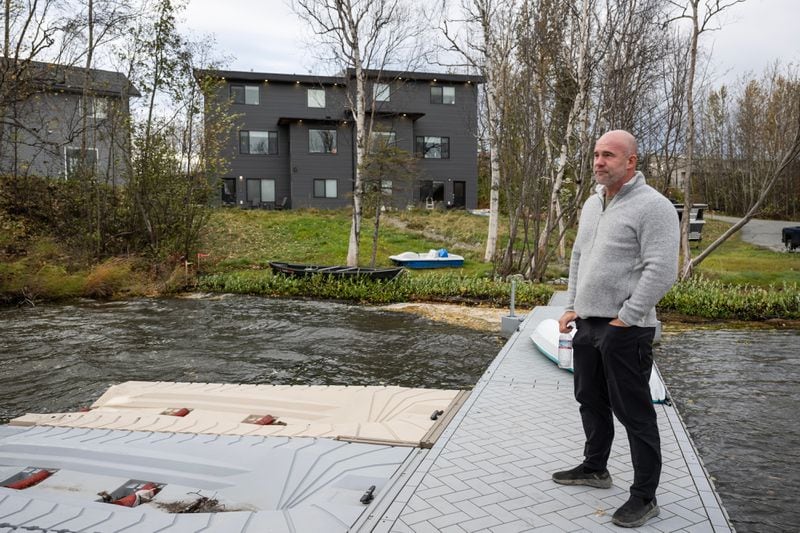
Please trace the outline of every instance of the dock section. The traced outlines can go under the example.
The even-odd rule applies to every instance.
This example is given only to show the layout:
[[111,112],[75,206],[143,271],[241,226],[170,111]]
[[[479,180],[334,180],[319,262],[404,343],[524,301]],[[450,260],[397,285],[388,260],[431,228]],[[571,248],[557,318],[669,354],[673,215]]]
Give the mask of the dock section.
[[[573,390],[573,375],[560,369],[537,351],[529,337],[539,320],[560,317],[563,307],[537,307],[521,324],[473,389],[474,390],[432,448],[384,490],[375,507],[363,517],[353,530],[379,532],[458,532],[487,531],[501,533],[532,531],[621,531],[610,522],[613,512],[627,500],[633,473],[625,430],[617,421],[614,445],[608,466],[615,485],[610,489],[558,485],[551,481],[551,473],[573,467],[582,461],[584,436]],[[636,531],[653,532],[727,532],[734,531],[675,407],[661,403],[656,406],[662,443],[663,469],[657,497],[661,514]]]

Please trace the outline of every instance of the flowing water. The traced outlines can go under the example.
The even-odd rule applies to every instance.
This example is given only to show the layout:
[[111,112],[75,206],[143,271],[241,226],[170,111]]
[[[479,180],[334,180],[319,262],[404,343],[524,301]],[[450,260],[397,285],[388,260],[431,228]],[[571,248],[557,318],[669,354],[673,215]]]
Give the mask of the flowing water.
[[112,384],[130,380],[284,384],[307,384],[394,385],[437,388],[469,388],[476,382],[503,344],[496,336],[427,320],[408,314],[326,302],[274,300],[241,295],[201,299],[146,299],[107,303],[86,302],[81,304],[0,310],[0,422],[28,411],[41,412],[72,410],[88,405]]
[[[79,304],[0,309],[0,422],[27,412],[59,412],[87,406],[110,385],[128,380],[152,380],[238,383],[392,385],[440,388],[470,388],[502,347],[496,336],[396,312],[324,302],[273,300],[242,295],[195,299],[145,299],[111,303],[83,302]],[[800,370],[800,332],[727,330],[666,333],[655,355],[676,404],[739,532],[800,531],[800,515],[795,506],[800,487]]]
[[800,331],[748,330],[698,330],[665,335],[656,352],[656,359],[669,391],[718,490],[737,532],[800,532],[800,511],[797,506],[800,480]]

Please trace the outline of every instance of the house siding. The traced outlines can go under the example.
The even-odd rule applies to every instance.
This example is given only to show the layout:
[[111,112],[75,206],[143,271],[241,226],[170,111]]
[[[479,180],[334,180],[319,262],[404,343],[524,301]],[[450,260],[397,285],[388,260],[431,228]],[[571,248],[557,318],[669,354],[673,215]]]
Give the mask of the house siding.
[[[67,149],[84,147],[96,150],[95,174],[107,183],[122,184],[129,172],[129,133],[124,119],[129,115],[128,94],[135,96],[139,95],[120,74],[96,69],[91,71],[96,90],[90,91],[90,99],[104,102],[106,110],[105,118],[95,118],[91,112],[84,123],[82,115],[82,89],[74,84],[67,87],[57,81],[77,76],[75,68],[35,63],[31,68],[35,71],[47,68],[54,81],[41,87],[26,86],[32,94],[14,106],[8,106],[5,110],[7,120],[0,139],[0,172],[6,173],[63,179],[67,177],[65,165]],[[84,71],[78,68],[81,81]],[[40,76],[45,82],[48,77]]]
[[[254,178],[275,178],[276,203],[287,197],[286,207],[342,208],[351,204],[355,169],[354,123],[348,106],[346,79],[215,71],[200,71],[196,75],[208,75],[226,79],[213,98],[229,99],[231,84],[257,85],[259,89],[259,105],[231,104],[229,111],[237,117],[234,131],[225,150],[231,153],[230,171],[224,177],[236,179],[236,205],[252,208],[246,197],[246,180]],[[450,138],[450,158],[441,160],[419,159],[420,178],[445,182],[445,204],[453,203],[453,181],[463,181],[466,185],[465,208],[475,208],[477,201],[477,89],[480,78],[441,75],[445,79],[393,79],[390,102],[375,102],[376,121],[382,130],[395,131],[398,148],[414,153],[416,136],[440,136]],[[239,133],[243,131],[278,131],[278,153],[267,155],[241,154],[239,148]],[[337,149],[335,154],[309,153],[309,129],[335,129],[337,133]],[[419,195],[419,183],[398,187],[391,202],[398,207],[425,200]],[[432,104],[430,96],[430,85],[451,86],[455,88],[455,104]],[[314,197],[314,179],[337,179],[337,198]],[[325,89],[325,108],[308,107],[308,89]],[[367,86],[370,96],[374,85],[370,81]],[[215,120],[207,114],[206,120]]]

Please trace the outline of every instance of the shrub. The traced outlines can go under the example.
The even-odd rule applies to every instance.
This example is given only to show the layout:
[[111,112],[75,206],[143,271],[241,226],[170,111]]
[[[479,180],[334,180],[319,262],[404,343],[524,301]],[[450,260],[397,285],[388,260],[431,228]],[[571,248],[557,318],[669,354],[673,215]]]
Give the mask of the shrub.
[[[198,285],[202,290],[252,294],[274,297],[302,297],[339,300],[371,304],[383,304],[412,301],[450,302],[504,306],[509,304],[511,286],[509,282],[482,277],[469,277],[442,273],[414,276],[405,275],[388,282],[372,281],[366,278],[351,280],[318,275],[307,278],[294,278],[274,275],[266,271],[238,271],[229,273],[220,273],[202,277]],[[515,302],[521,306],[545,305],[554,291],[551,286],[528,283],[518,283]]]
[[754,320],[763,320],[775,318],[800,319],[800,288],[795,284],[784,284],[780,287],[772,286],[765,288],[746,285],[726,285],[719,281],[698,276],[684,282],[677,283],[665,296],[659,304],[660,309],[675,311],[687,315],[713,319]]
[[83,292],[85,296],[93,298],[109,298],[131,284],[132,272],[132,267],[131,262],[126,260],[117,258],[112,258],[94,267],[87,277]]

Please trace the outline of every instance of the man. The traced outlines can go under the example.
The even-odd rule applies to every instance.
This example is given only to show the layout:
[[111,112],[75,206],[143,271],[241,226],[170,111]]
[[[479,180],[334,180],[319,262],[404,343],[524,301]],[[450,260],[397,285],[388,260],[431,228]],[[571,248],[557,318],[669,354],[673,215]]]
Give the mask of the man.
[[612,483],[607,464],[614,436],[612,412],[625,427],[630,445],[634,475],[629,500],[614,513],[612,523],[624,527],[638,527],[659,514],[655,495],[661,469],[660,437],[649,388],[652,360],[652,345],[656,323],[655,306],[676,280],[678,264],[679,228],[677,212],[671,202],[646,183],[643,175],[636,171],[637,151],[635,138],[627,131],[615,130],[602,135],[595,145],[594,168],[597,190],[584,204],[570,263],[567,307],[559,322],[560,332],[569,332],[573,321],[577,328],[573,341],[574,388],[586,437],[583,463],[574,469],[552,474],[555,483],[610,488]]

